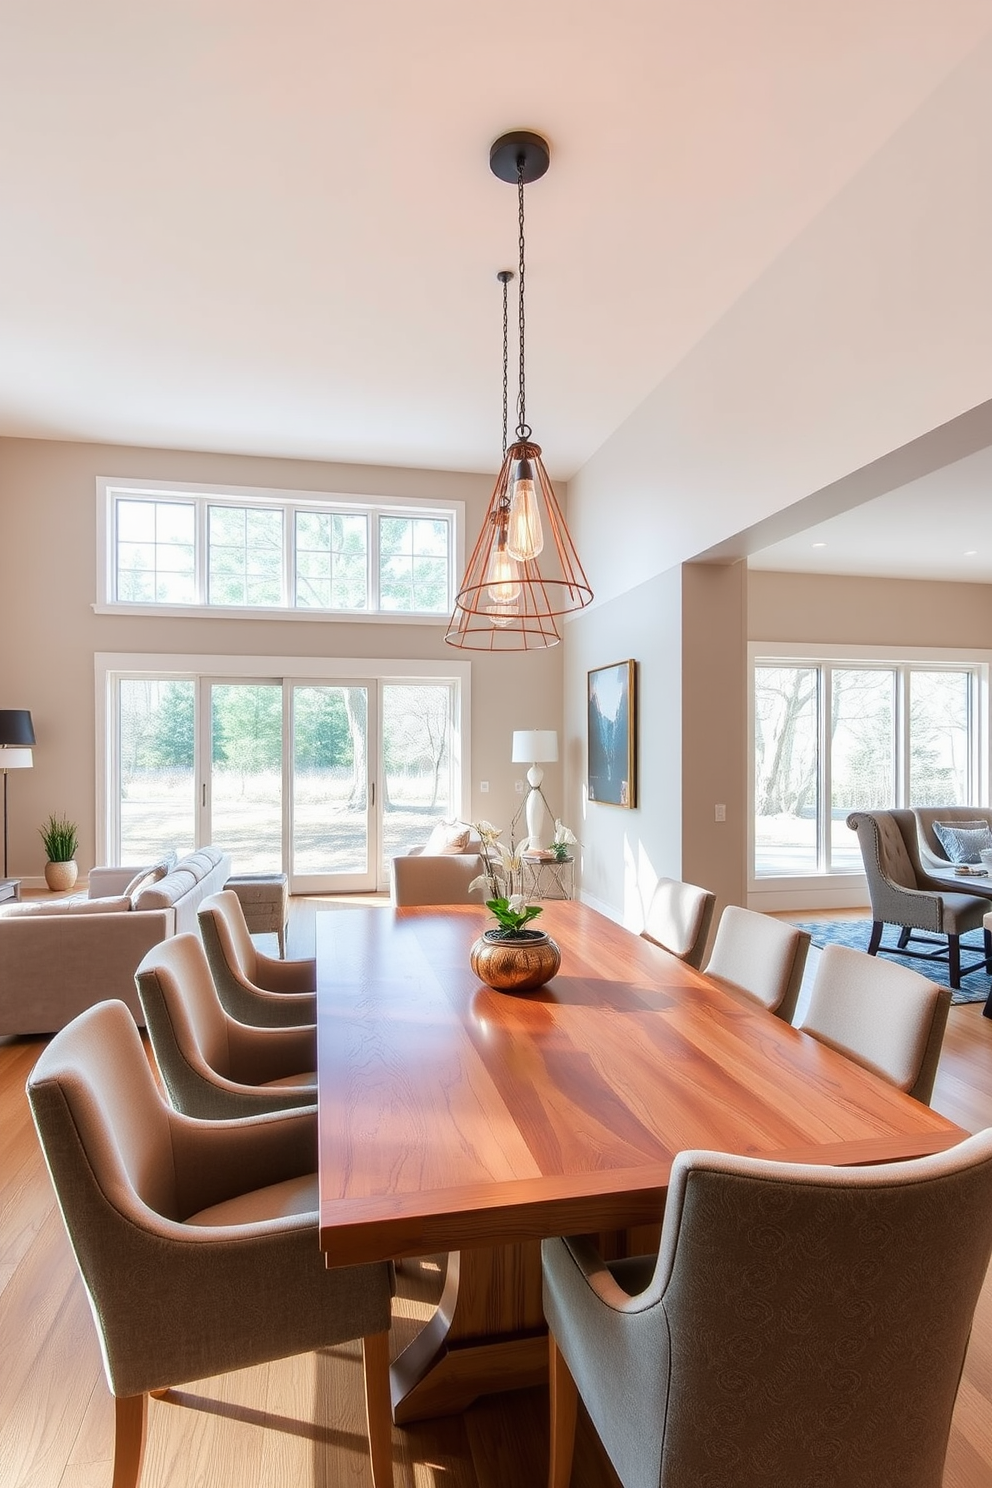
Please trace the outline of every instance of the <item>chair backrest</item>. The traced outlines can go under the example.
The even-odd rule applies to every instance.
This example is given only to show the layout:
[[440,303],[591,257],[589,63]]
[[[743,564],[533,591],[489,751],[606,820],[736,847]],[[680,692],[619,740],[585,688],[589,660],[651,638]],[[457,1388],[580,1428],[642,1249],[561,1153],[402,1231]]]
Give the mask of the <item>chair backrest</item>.
[[36,1062],[27,1082],[27,1093],[40,1140],[80,1268],[91,1292],[93,1278],[110,1277],[120,1257],[106,1254],[102,1241],[106,1231],[102,1213],[109,1208],[138,1222],[145,1208],[171,1219],[180,1220],[170,1112],[159,1093],[132,1014],[122,1002],[108,1001],[91,1006],[51,1038]]
[[924,868],[946,871],[950,865],[948,852],[934,830],[934,822],[963,826],[972,823],[983,823],[992,829],[992,810],[988,807],[954,806],[938,807],[916,807],[912,808],[917,827],[918,839]]
[[917,832],[915,818],[911,810],[878,810],[851,813],[847,818],[847,825],[857,832],[873,908],[879,895],[883,900],[889,884],[914,889],[918,887],[916,839]]
[[470,890],[470,884],[483,873],[483,860],[478,854],[458,854],[403,856],[393,857],[391,864],[391,903],[398,907],[406,907],[470,903],[484,903],[487,896],[483,886]]
[[[992,1251],[992,1131],[985,1131],[947,1152],[914,1161],[853,1169],[792,1165],[706,1152],[683,1152],[673,1163],[655,1277],[637,1304],[642,1318],[656,1297],[663,1307],[667,1365],[658,1389],[667,1397],[667,1421],[659,1464],[635,1479],[661,1485],[730,1481],[743,1488],[791,1488],[811,1481],[811,1463],[821,1463],[824,1483],[864,1488],[882,1478],[903,1488],[939,1488],[952,1412],[976,1306]],[[630,1432],[632,1456],[644,1455],[640,1429]]]
[[698,886],[666,878],[658,879],[649,907],[642,935],[696,968],[700,966],[715,905],[715,894]]
[[225,971],[252,985],[257,985],[257,952],[250,935],[239,898],[233,890],[222,890],[203,899],[196,912],[201,936],[211,971]]
[[705,974],[760,1003],[785,1021],[791,1021],[799,994],[810,938],[809,933],[763,914],[735,906],[727,906],[722,913]]
[[885,962],[857,950],[831,945],[822,950],[806,1014],[797,1026],[925,1103],[930,1100],[951,999],[949,988],[936,985],[919,974],[894,962]]

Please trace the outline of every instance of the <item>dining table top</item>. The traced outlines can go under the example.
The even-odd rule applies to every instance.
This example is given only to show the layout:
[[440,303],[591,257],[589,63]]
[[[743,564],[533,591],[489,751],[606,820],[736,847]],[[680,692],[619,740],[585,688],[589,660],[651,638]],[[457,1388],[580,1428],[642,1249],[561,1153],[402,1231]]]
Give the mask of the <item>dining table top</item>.
[[675,957],[578,901],[547,902],[540,923],[561,947],[561,970],[545,987],[519,996],[493,990],[479,981],[469,965],[469,948],[493,919],[482,906],[336,909],[317,915],[320,1242],[330,1265],[528,1241],[552,1234],[613,1230],[655,1222],[661,1216],[672,1160],[683,1149],[702,1148],[790,1161],[848,1165],[902,1159],[946,1149],[967,1134],[953,1123],[760,1007],[738,1000]]

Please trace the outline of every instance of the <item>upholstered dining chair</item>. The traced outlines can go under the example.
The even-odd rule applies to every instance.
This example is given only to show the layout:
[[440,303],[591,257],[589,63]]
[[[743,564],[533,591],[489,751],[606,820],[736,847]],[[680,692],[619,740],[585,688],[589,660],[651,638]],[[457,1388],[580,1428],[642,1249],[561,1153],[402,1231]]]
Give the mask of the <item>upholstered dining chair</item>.
[[550,1331],[552,1446],[550,1488],[567,1488],[578,1399],[580,1395],[624,1488],[679,1488],[702,1483],[737,1488],[793,1488],[813,1482],[867,1488],[883,1482],[905,1488],[939,1488],[953,1409],[974,1313],[992,1251],[992,1129],[934,1157],[858,1169],[797,1165],[702,1151],[683,1152],[673,1163],[658,1255],[605,1264],[586,1236],[543,1241],[544,1307]]
[[735,906],[726,906],[722,913],[704,974],[743,1000],[760,1005],[790,1023],[797,1003],[810,941],[809,933],[763,914]]
[[470,884],[483,873],[483,860],[479,854],[457,854],[397,856],[391,860],[391,903],[397,907],[427,906],[469,903],[484,903],[487,896],[482,887],[470,889]]
[[258,950],[252,941],[238,896],[231,890],[223,890],[205,898],[197,909],[199,929],[213,980],[220,1002],[228,1014],[242,1023],[263,1027],[295,1026],[316,1022],[316,963],[314,959],[287,960],[271,958]]
[[51,1039],[29,1077],[27,1090],[35,1123],[101,1342],[106,1378],[115,1400],[114,1488],[136,1488],[146,1436],[147,1395],[208,1376],[362,1338],[373,1484],[378,1488],[392,1484],[388,1348],[392,1276],[385,1262],[329,1270],[318,1245],[316,1124],[313,1112],[289,1112],[223,1123],[193,1120],[169,1109],[157,1089],[132,1016],[122,1002],[104,1002],[88,1009]]
[[200,940],[189,932],[167,939],[147,953],[136,970],[135,981],[155,1059],[173,1106],[187,1115],[207,1119],[224,1119],[308,1105],[316,1101],[316,1031],[314,1026],[260,1028],[244,1024],[231,1017],[221,1005]]
[[951,1001],[951,991],[902,966],[869,958],[864,952],[829,944],[821,953],[807,1007],[798,1027],[927,1104],[930,1100]]
[[662,877],[657,883],[649,905],[642,936],[663,948],[695,968],[700,966],[715,906],[715,894],[698,886]]
[[[847,816],[847,825],[857,832],[868,886],[873,924],[867,951],[870,956],[896,949],[900,955],[947,963],[950,987],[959,988],[962,975],[992,965],[992,936],[985,930],[982,957],[962,967],[960,937],[970,931],[983,928],[983,919],[989,908],[988,896],[954,891],[924,869],[920,857],[916,816],[911,809],[857,811]],[[897,947],[886,947],[881,944],[885,923],[900,928]],[[936,950],[920,951],[909,944],[915,933],[918,940],[937,946]]]

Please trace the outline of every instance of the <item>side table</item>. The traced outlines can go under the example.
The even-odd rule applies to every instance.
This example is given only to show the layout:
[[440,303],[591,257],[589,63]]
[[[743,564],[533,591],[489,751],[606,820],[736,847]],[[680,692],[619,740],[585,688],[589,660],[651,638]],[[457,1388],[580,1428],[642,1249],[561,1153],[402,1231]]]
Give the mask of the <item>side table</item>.
[[234,875],[225,883],[225,888],[233,891],[240,901],[249,933],[277,933],[280,958],[285,958],[285,932],[288,915],[288,877],[284,872]]
[[0,903],[9,902],[16,902],[20,900],[20,893],[21,881],[13,878],[0,878]]
[[574,895],[574,859],[570,857],[561,860],[525,858],[522,858],[522,891],[526,899],[547,900],[559,899],[570,900]]

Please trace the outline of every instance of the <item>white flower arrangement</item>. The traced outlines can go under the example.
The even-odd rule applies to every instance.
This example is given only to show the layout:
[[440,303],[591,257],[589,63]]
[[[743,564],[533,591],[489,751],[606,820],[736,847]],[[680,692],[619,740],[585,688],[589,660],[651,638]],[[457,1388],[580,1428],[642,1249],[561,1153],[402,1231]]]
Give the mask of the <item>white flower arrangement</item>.
[[500,839],[502,831],[486,820],[472,824],[482,843],[482,854],[485,866],[484,873],[475,878],[469,886],[470,891],[483,886],[488,892],[487,906],[499,922],[502,933],[512,936],[543,912],[540,906],[528,905],[522,892],[522,860],[520,850],[506,847]]
[[551,843],[551,851],[557,861],[566,861],[570,855],[569,849],[577,844],[577,839],[574,834],[560,819],[556,819],[554,833]]

